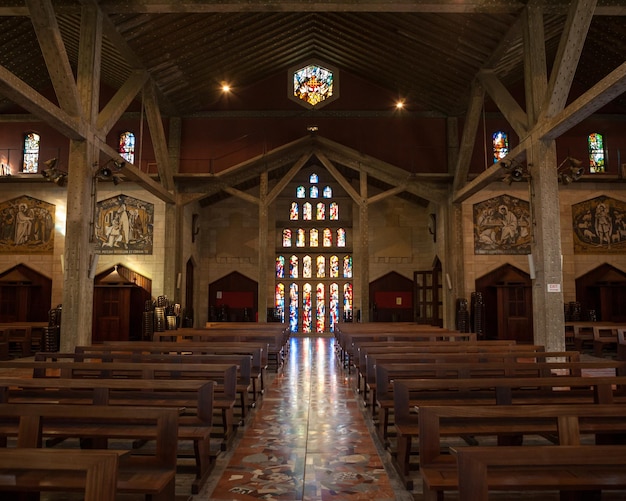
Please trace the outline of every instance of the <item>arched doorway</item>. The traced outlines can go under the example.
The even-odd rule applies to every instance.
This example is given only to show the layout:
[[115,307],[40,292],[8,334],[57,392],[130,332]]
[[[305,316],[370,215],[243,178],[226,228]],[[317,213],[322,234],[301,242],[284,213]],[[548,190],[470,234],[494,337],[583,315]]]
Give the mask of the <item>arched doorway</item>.
[[184,323],[184,327],[193,327],[194,323],[194,274],[195,268],[192,259],[189,259],[186,264],[185,279],[185,300]]
[[476,280],[476,292],[481,292],[484,300],[484,311],[489,313],[484,317],[485,337],[489,339],[506,339],[529,343],[533,343],[532,283],[529,275],[523,271],[509,264],[506,264]]
[[372,301],[372,311],[370,317],[373,322],[409,322],[413,321],[413,281],[395,272],[391,272],[371,282],[369,288],[369,294]]
[[608,264],[604,263],[576,279],[576,298],[581,304],[584,320],[588,319],[590,310],[595,312],[595,319],[600,321],[617,322],[626,322],[626,287],[626,273]]
[[0,322],[40,322],[48,320],[48,313],[51,307],[51,300],[52,280],[22,264],[19,264],[0,274]]
[[94,302],[93,311],[92,342],[96,343],[106,341],[142,340],[142,324],[146,301],[151,300],[151,280],[121,265],[116,265],[94,277]]

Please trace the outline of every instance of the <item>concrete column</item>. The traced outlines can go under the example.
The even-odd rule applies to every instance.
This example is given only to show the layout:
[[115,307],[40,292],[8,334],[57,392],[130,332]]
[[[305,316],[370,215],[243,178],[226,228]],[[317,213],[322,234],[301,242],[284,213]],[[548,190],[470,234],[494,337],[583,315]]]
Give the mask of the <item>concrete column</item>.
[[[370,321],[369,308],[370,301],[369,292],[369,211],[367,199],[368,195],[367,184],[367,173],[361,171],[360,178],[360,191],[361,201],[359,204],[359,220],[360,232],[358,244],[360,257],[359,268],[359,274],[361,301],[361,322],[365,323]],[[353,321],[356,321],[356,312],[354,312],[354,317]]]
[[180,254],[182,254],[179,243],[182,238],[182,225],[184,221],[184,213],[182,205],[167,203],[165,210],[164,252],[163,259],[163,272],[164,276],[163,285],[163,295],[167,296],[169,302],[176,302],[181,301],[176,287],[177,277],[177,270],[181,270],[180,259]]
[[536,140],[528,152],[530,202],[533,226],[533,237],[531,249],[535,265],[536,278],[533,282],[533,313],[534,343],[545,346],[546,351],[561,351],[565,349],[561,251],[560,213],[556,159],[556,148],[554,142],[545,143]]
[[92,235],[91,222],[93,218],[93,200],[92,196],[93,184],[92,166],[96,159],[95,148],[86,141],[75,141],[70,141],[69,168],[67,191],[66,230],[64,257],[63,295],[62,305],[63,311],[60,339],[60,349],[65,352],[74,351],[74,346],[92,343],[93,291],[93,281],[88,277],[90,262],[94,255],[90,242]]
[[[268,233],[269,229],[268,224],[268,203],[267,199],[268,191],[268,172],[262,172],[260,180],[260,200],[258,212],[259,224],[259,242],[258,255],[259,263],[258,267],[259,271],[258,280],[258,319],[259,323],[267,323],[267,318],[268,298],[274,296],[269,296],[268,291],[270,284],[268,281],[268,269],[269,265],[268,260]],[[271,283],[274,283],[272,274],[272,279]]]

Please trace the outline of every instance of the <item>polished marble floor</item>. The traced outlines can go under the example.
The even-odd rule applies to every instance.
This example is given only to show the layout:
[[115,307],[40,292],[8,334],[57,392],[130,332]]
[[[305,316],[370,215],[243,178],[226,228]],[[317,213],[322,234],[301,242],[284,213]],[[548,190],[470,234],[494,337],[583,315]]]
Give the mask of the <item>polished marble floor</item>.
[[289,352],[283,368],[273,376],[259,406],[250,417],[233,452],[216,465],[215,483],[194,498],[206,500],[330,500],[379,501],[414,498],[398,484],[393,471],[385,458],[386,453],[372,436],[370,427],[366,421],[349,375],[343,371],[335,355],[333,338],[328,337],[296,337],[291,339]]

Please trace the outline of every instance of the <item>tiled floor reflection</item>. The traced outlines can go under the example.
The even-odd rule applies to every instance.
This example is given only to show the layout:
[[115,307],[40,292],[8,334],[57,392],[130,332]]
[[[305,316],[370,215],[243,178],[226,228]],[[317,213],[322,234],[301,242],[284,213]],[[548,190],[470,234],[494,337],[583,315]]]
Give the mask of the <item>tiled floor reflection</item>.
[[334,351],[332,337],[292,338],[285,368],[275,377],[264,395],[260,408],[254,414],[209,498],[216,500],[329,500],[380,501],[396,499],[389,479],[355,397],[354,391],[338,363]]

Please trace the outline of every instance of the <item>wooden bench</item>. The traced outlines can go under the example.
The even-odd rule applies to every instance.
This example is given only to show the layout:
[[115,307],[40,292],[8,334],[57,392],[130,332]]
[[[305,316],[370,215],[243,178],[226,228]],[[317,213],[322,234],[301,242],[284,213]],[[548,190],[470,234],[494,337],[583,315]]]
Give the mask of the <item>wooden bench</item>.
[[500,447],[495,451],[490,447],[481,447],[450,449],[457,458],[459,501],[488,501],[490,490],[507,491],[546,491],[552,490],[567,491],[569,495],[567,499],[585,501],[598,498],[588,491],[593,490],[622,490],[626,488],[626,446],[613,446],[543,446],[522,448],[516,447]]
[[598,325],[593,327],[593,337],[594,355],[598,357],[603,357],[603,348],[606,346],[613,346],[617,349],[618,339],[617,332],[618,328],[626,328],[626,326],[619,326],[615,325],[611,326],[607,325],[606,326]]
[[421,436],[418,415],[412,409],[433,405],[462,405],[466,406],[483,405],[545,405],[558,403],[579,405],[596,403],[609,404],[624,399],[624,386],[626,382],[626,376],[585,377],[573,376],[551,376],[547,377],[521,377],[446,379],[398,379],[393,382],[394,410],[394,423],[397,435],[396,462],[400,475],[407,475],[409,471],[412,440]]
[[[546,444],[550,447],[600,443],[609,441],[612,436],[626,433],[626,406],[593,404],[577,405],[546,404],[542,405],[484,406],[423,406],[419,408],[419,449],[420,471],[423,481],[423,496],[425,501],[441,499],[444,492],[457,490],[460,476],[454,456],[449,455],[451,446],[455,446],[457,451],[477,448],[460,446],[463,437],[470,436],[496,457],[504,445],[514,443],[521,456],[526,450],[534,451]],[[520,480],[530,484],[534,481],[520,476]],[[536,445],[522,445],[527,438]]]
[[[117,448],[119,441],[126,440],[130,444],[139,439],[154,441],[154,447],[139,451],[128,447],[129,453],[119,458],[116,486],[119,493],[142,494],[151,501],[175,499],[175,484],[179,411],[175,409],[130,406],[122,407],[83,405],[31,404],[0,404],[0,419],[2,436],[15,436],[17,449],[42,447],[44,437],[74,438],[81,440],[83,445],[88,443],[97,449],[107,449],[109,440],[115,439]],[[83,487],[84,479],[74,473],[68,473],[66,483],[70,485],[72,476],[75,480],[75,490]]]
[[3,498],[16,493],[49,491],[66,492],[75,490],[78,483],[83,482],[84,501],[112,501],[116,500],[119,452],[111,450],[103,451],[42,449],[32,448],[25,448],[18,450],[0,449],[0,490],[3,494]]
[[195,460],[195,479],[192,485],[192,492],[197,493],[208,478],[214,464],[214,458],[210,447],[213,428],[213,398],[214,382],[205,380],[167,380],[153,379],[49,378],[31,378],[5,377],[0,379],[0,403],[19,404],[25,403],[46,404],[69,404],[73,405],[86,404],[115,406],[117,410],[127,406],[138,407],[171,407],[182,413],[179,418],[178,435],[179,442],[191,441],[193,447],[193,456]]
[[573,362],[569,361],[549,362],[521,362],[501,360],[496,359],[492,360],[486,360],[475,362],[438,361],[434,363],[379,363],[376,368],[377,377],[376,398],[375,406],[381,410],[377,428],[381,440],[385,441],[389,435],[388,431],[391,425],[390,411],[395,408],[395,404],[392,381],[414,378],[476,378],[529,377],[582,376],[584,371],[601,369],[611,371],[613,375],[626,375],[626,364],[618,361],[607,361]]
[[114,354],[129,353],[137,355],[151,354],[155,355],[159,354],[198,355],[247,354],[252,357],[252,370],[256,376],[252,378],[254,398],[260,397],[264,390],[264,376],[268,363],[267,355],[268,351],[268,343],[248,342],[244,343],[236,342],[182,342],[178,343],[166,342],[126,341],[116,341],[103,344],[82,346],[75,347],[75,353],[94,354],[98,353],[107,354]]

